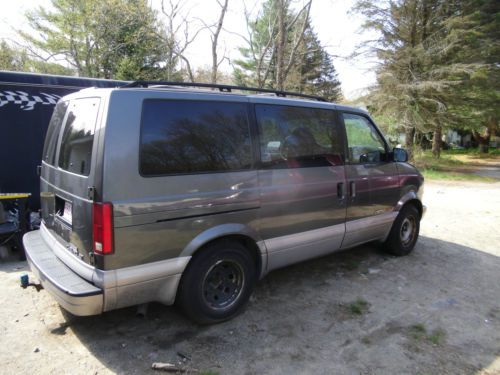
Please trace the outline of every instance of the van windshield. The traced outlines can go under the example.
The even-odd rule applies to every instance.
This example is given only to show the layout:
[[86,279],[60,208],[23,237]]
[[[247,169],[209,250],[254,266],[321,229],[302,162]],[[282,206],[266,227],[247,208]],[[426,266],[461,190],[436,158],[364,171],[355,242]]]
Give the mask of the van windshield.
[[59,154],[59,167],[70,172],[82,175],[88,176],[90,172],[91,160],[96,122],[100,100],[99,98],[84,98],[70,101],[65,127],[63,132]]
[[47,163],[51,165],[55,165],[55,157],[57,142],[59,137],[60,131],[66,112],[68,105],[68,101],[62,101],[57,104],[55,108],[49,124],[46,136],[45,141],[43,152],[43,160]]

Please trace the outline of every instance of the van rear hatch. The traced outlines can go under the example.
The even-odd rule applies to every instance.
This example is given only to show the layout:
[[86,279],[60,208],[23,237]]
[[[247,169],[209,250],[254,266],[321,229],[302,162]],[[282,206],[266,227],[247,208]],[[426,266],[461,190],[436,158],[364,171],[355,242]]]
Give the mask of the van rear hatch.
[[87,97],[66,100],[63,98],[56,106],[47,132],[42,159],[41,186],[41,206],[43,223],[48,228],[50,233],[72,253],[87,263],[92,263],[91,257],[92,247],[92,200],[89,191],[93,192],[95,183],[97,152],[97,142],[96,129],[98,121],[101,99],[97,97]]

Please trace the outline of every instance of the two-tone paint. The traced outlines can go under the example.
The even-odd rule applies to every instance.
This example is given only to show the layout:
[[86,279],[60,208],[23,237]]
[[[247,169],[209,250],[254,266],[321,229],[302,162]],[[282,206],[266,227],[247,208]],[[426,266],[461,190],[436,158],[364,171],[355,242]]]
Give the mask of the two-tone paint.
[[[422,214],[423,177],[410,164],[388,161],[307,168],[265,169],[260,162],[258,135],[253,106],[257,104],[288,105],[327,109],[339,113],[343,111],[364,116],[373,123],[368,114],[362,110],[328,103],[253,95],[242,95],[182,90],[151,89],[105,89],[85,90],[62,99],[69,100],[79,97],[101,97],[89,177],[76,175],[46,163],[42,164],[41,180],[43,225],[40,231],[27,233],[24,242],[31,267],[49,289],[59,291],[51,293],[66,309],[78,315],[90,315],[126,306],[152,301],[172,304],[183,272],[192,257],[209,242],[229,236],[242,241],[255,257],[259,278],[274,269],[370,241],[386,239],[399,210],[406,204],[415,204]],[[243,171],[146,177],[139,174],[139,146],[142,103],[147,99],[203,100],[247,103],[250,132],[254,143],[253,168]],[[91,211],[93,201],[113,203],[114,212],[114,253],[105,256],[92,254]],[[68,200],[73,206],[73,225],[69,226],[55,214],[56,199]],[[80,279],[75,291],[56,278],[58,268],[68,269]],[[82,304],[77,292],[89,289],[88,302]],[[53,268],[43,269],[42,260],[36,253],[43,253]],[[337,115],[339,128],[344,125]],[[386,142],[386,154],[391,152]]]

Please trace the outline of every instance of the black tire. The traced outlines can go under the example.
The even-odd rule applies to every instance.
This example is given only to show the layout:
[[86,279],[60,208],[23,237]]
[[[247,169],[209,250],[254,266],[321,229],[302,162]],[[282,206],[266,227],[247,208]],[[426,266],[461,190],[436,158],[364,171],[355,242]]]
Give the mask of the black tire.
[[191,260],[182,277],[177,297],[177,303],[191,319],[200,324],[209,324],[221,322],[232,318],[242,311],[252,292],[256,281],[256,275],[255,262],[248,250],[238,241],[221,240],[208,245],[197,253]]
[[401,209],[394,222],[388,237],[383,246],[384,250],[395,256],[401,256],[408,255],[413,249],[418,239],[420,226],[420,215],[416,207],[412,204],[408,204]]

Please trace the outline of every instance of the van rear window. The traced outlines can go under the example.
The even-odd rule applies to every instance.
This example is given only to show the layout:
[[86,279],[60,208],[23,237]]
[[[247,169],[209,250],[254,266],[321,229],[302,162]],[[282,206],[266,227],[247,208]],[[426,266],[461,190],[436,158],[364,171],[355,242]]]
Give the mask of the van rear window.
[[89,175],[96,122],[100,100],[99,98],[85,98],[81,99],[72,100],[69,105],[67,118],[62,137],[59,155],[59,167],[70,172],[82,175]]
[[68,101],[62,101],[57,104],[55,108],[49,124],[45,140],[44,148],[43,153],[43,160],[47,163],[51,165],[55,165],[55,158],[57,142],[59,137],[60,131],[66,112],[68,105]]
[[152,100],[144,100],[142,116],[140,158],[140,173],[145,176],[239,170],[249,169],[252,164],[251,140],[249,130],[247,115],[246,103],[202,101],[162,100]]

